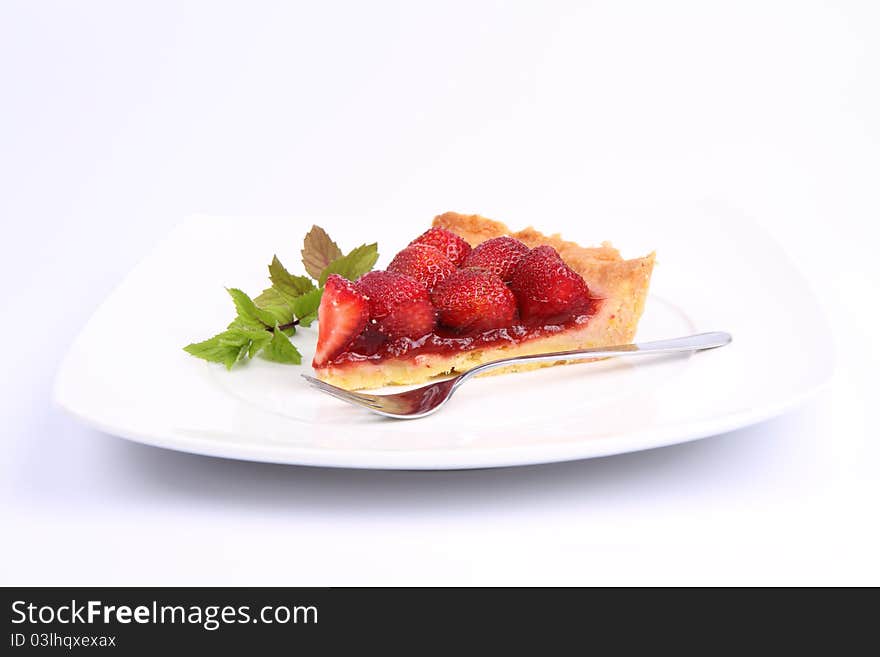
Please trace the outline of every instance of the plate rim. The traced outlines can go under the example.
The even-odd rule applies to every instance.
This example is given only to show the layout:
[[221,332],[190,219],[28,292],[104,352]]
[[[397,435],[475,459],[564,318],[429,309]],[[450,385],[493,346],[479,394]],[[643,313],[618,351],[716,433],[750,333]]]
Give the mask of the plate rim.
[[[63,393],[57,385],[53,396],[56,406],[92,429],[138,444],[201,456],[296,466],[378,470],[465,470],[549,464],[626,454],[682,444],[747,428],[783,414],[805,403],[832,386],[834,368],[832,363],[832,371],[819,382],[795,395],[751,411],[735,412],[698,422],[671,424],[664,427],[634,431],[623,436],[617,435],[593,437],[588,441],[555,442],[490,448],[405,450],[391,449],[327,449],[289,445],[282,448],[256,444],[250,447],[251,453],[230,454],[229,444],[171,434],[136,431],[118,427],[81,413],[65,401]],[[403,421],[388,419],[389,424]]]

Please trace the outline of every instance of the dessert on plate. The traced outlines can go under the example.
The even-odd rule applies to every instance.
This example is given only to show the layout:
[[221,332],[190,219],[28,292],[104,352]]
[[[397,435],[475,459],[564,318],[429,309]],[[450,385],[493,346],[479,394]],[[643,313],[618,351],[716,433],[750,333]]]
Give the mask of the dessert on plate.
[[[369,272],[353,282],[335,274],[328,277],[318,313],[319,335],[313,366],[318,378],[346,389],[371,388],[394,384],[418,384],[440,375],[465,371],[479,364],[515,356],[631,343],[643,311],[654,262],[654,254],[625,261],[611,244],[586,248],[555,235],[544,235],[531,227],[515,233],[502,223],[480,216],[449,212],[435,217],[432,227],[394,257],[386,270]],[[552,363],[518,364],[491,373],[532,369],[571,361]]]

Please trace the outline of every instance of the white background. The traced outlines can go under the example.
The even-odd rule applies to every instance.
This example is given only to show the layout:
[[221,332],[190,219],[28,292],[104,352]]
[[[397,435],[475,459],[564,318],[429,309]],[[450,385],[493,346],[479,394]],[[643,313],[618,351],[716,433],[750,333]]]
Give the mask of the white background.
[[[0,584],[820,584],[880,584],[880,448],[876,421],[878,288],[876,227],[880,214],[880,12],[877,2],[311,3],[7,2],[0,4],[0,220],[2,224],[2,331],[6,372],[0,380],[2,498]],[[779,240],[812,285],[834,328],[838,367],[832,387],[809,405],[762,425],[682,446],[590,461],[494,471],[431,473],[334,471],[223,461],[135,445],[85,428],[51,406],[51,382],[68,344],[104,296],[175,223],[189,213],[330,217],[407,217],[407,234],[441,210],[476,211],[501,218],[512,208],[533,213],[536,225],[551,228],[554,212],[589,216],[636,201],[642,205],[717,199],[743,211]],[[748,311],[747,295],[732,302]]]

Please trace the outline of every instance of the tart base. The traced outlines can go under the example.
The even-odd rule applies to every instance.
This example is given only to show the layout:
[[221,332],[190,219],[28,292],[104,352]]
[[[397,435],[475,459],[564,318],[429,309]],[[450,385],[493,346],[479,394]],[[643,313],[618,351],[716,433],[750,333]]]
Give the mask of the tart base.
[[[318,378],[332,384],[349,390],[380,387],[390,385],[408,385],[426,382],[433,378],[450,374],[462,373],[482,364],[510,357],[594,347],[612,344],[595,328],[589,325],[582,328],[572,329],[557,335],[536,338],[517,344],[507,344],[458,352],[451,354],[419,354],[402,358],[389,358],[373,361],[350,362],[317,369]],[[538,363],[524,363],[489,371],[481,376],[527,371],[555,365],[586,361],[595,359],[575,360]]]

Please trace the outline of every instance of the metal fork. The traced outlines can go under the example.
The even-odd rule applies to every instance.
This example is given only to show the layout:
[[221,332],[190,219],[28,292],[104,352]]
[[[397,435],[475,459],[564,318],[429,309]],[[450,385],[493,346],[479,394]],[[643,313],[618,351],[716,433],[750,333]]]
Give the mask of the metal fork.
[[399,419],[416,419],[432,414],[441,408],[464,382],[477,375],[490,370],[515,364],[568,360],[578,358],[599,358],[670,353],[705,350],[728,345],[732,339],[730,334],[723,332],[710,332],[660,341],[569,351],[512,357],[482,364],[457,376],[399,393],[380,395],[348,391],[306,375],[302,375],[313,387],[338,399],[369,410],[383,416]]

